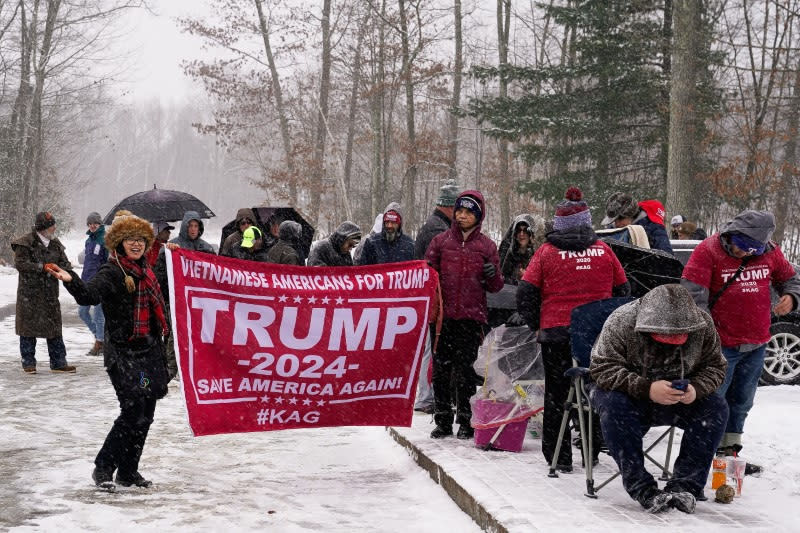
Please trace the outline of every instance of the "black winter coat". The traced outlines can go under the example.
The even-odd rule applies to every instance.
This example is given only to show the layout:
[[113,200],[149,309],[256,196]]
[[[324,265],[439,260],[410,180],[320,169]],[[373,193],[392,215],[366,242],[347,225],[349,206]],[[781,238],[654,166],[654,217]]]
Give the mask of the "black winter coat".
[[424,259],[428,247],[435,236],[449,229],[451,225],[451,220],[448,216],[437,208],[429,217],[418,233],[415,242],[415,259]]
[[151,339],[137,339],[133,342],[129,341],[133,331],[133,314],[135,293],[129,293],[124,282],[125,275],[116,263],[107,262],[99,270],[96,276],[86,284],[71,270],[72,281],[63,284],[79,305],[93,305],[102,304],[105,321],[104,363],[109,370],[116,364],[119,357],[123,357],[130,349],[141,350],[150,346],[153,352],[160,351],[163,356],[163,345],[160,325],[152,312],[150,322]]
[[415,259],[415,243],[412,238],[404,234],[400,231],[395,241],[390,242],[386,239],[384,230],[378,234],[372,235],[367,239],[363,250],[358,262],[359,265],[370,265],[411,261]]

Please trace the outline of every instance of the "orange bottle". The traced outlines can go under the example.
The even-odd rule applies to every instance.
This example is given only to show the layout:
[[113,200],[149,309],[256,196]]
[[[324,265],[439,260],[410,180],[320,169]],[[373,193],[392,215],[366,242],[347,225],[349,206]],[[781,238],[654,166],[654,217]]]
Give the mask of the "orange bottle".
[[711,486],[712,490],[715,490],[721,486],[726,484],[727,458],[723,455],[717,455],[712,462],[712,481]]

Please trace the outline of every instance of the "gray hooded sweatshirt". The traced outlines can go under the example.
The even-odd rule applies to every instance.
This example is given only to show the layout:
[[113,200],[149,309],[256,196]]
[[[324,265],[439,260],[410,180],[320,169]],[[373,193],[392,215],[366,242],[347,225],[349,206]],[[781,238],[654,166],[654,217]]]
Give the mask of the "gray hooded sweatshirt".
[[[710,316],[695,305],[686,289],[676,283],[656,287],[639,299],[620,307],[609,316],[592,350],[590,369],[592,378],[599,388],[623,392],[637,399],[648,400],[651,383],[658,380],[688,379],[695,389],[698,400],[712,394],[724,381],[727,363],[722,355],[720,340]],[[688,333],[688,339],[683,345],[671,345],[658,342],[651,337],[650,333],[673,334]]]

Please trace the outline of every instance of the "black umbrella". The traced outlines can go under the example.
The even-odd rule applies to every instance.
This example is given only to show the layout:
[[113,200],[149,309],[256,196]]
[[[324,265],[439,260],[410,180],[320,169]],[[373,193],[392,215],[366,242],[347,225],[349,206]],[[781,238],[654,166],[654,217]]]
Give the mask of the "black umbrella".
[[[302,233],[300,241],[300,245],[304,258],[308,256],[315,231],[312,225],[294,208],[286,206],[276,207],[255,207],[251,208],[256,218],[256,224],[266,233],[270,233],[270,227],[273,223],[278,224],[286,220],[291,220],[299,223],[302,228]],[[232,220],[223,227],[220,248],[221,249],[226,238],[237,230],[236,220]]]
[[137,193],[124,199],[111,209],[104,220],[104,224],[112,224],[115,213],[120,210],[127,210],[138,216],[151,222],[166,221],[181,221],[186,211],[196,211],[202,219],[216,216],[204,203],[192,195],[184,192],[171,190],[159,189],[154,185],[152,190]]
[[613,238],[607,238],[602,240],[610,246],[621,263],[630,282],[632,296],[640,297],[656,286],[664,284],[680,282],[683,266],[679,260],[667,252],[656,249],[646,249],[623,242]]

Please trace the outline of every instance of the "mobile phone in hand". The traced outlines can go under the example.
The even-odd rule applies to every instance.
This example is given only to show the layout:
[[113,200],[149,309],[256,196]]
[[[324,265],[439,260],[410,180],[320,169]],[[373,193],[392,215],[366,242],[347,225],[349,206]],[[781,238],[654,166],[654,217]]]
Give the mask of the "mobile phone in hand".
[[671,388],[682,391],[686,391],[688,387],[689,380],[687,379],[676,379],[671,381]]
[[43,266],[45,270],[53,273],[57,273],[59,271],[59,267],[56,264],[52,263],[47,263]]

